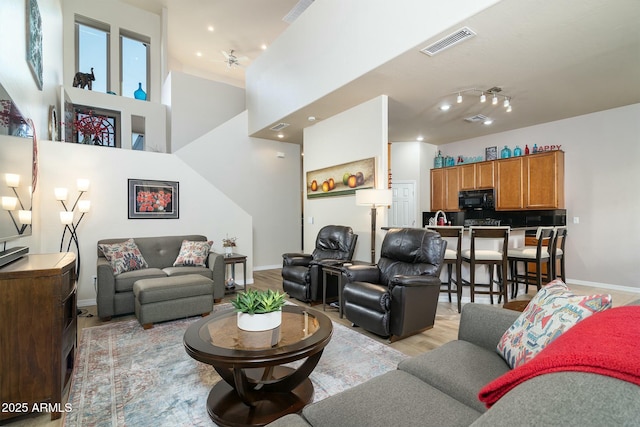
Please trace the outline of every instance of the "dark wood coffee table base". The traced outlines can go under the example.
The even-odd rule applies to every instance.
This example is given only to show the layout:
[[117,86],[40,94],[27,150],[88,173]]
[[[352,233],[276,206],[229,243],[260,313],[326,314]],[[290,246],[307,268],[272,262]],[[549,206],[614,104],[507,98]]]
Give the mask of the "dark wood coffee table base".
[[[305,405],[311,402],[315,388],[307,377],[303,382],[289,392],[276,393],[272,392],[263,392],[261,397],[259,391],[253,390],[257,395],[252,407],[248,407],[243,401],[235,389],[223,380],[219,381],[212,389],[207,400],[207,411],[212,420],[220,426],[264,426],[287,414],[300,412]],[[277,379],[285,377],[293,373],[294,369],[277,365],[273,371],[273,378]],[[247,375],[258,381],[261,369],[246,370]]]

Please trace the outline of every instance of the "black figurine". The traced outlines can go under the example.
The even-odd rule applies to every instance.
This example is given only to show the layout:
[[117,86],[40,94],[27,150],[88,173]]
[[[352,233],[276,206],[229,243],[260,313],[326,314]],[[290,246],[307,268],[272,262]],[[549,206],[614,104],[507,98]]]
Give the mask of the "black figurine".
[[92,67],[90,73],[77,72],[74,77],[73,83],[73,87],[79,87],[83,89],[86,87],[90,90],[92,90],[92,81],[95,81],[94,68]]

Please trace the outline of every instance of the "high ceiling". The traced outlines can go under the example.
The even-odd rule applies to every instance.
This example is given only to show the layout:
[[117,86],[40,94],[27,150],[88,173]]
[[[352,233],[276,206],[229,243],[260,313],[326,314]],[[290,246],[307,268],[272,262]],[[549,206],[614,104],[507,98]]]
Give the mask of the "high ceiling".
[[[504,0],[429,40],[310,105],[281,120],[291,124],[283,140],[300,143],[302,139],[302,129],[309,125],[308,116],[327,118],[381,94],[389,95],[389,141],[414,141],[419,135],[432,144],[442,144],[552,121],[640,102],[640,2],[636,0],[565,0],[558,2],[543,0]],[[247,65],[262,52],[261,44],[269,45],[289,25],[281,19],[298,4],[298,0],[240,0],[214,1],[192,0],[124,0],[131,4],[157,13],[167,7],[169,57],[171,68],[244,87],[244,68],[227,68],[221,50],[234,49],[238,57],[247,57],[242,63]],[[471,28],[478,35],[433,56],[427,56],[419,50],[464,26]],[[479,93],[463,93],[463,103],[456,104],[457,92],[473,88],[487,90],[494,87],[502,88],[500,94],[511,97],[512,112],[505,112],[502,95],[498,106],[479,102]],[[463,119],[479,114],[492,118],[494,124],[469,123]],[[273,131],[266,129],[253,136],[278,139]],[[443,113],[439,108],[444,102],[453,105],[449,111]]]

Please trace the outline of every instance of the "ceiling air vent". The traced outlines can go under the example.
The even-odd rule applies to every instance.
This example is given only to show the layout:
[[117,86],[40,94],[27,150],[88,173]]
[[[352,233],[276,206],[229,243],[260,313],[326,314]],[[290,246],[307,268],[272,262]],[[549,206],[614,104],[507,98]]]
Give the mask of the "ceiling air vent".
[[280,123],[276,125],[272,126],[274,127],[269,128],[274,131],[279,131],[289,126],[289,124],[287,123]]
[[482,114],[478,114],[473,116],[465,118],[464,120],[471,123],[483,122],[488,119],[488,117]]
[[425,54],[431,56],[457,44],[463,41],[476,35],[477,34],[467,27],[464,27],[459,30],[422,49],[420,51]]
[[312,4],[314,0],[299,0],[297,4],[282,18],[283,21],[289,24],[293,23],[308,7]]

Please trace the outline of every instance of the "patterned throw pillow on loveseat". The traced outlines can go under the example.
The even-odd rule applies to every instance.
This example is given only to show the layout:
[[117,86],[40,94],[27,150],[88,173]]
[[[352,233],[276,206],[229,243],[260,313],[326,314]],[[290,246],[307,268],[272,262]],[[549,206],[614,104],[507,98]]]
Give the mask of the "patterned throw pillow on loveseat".
[[148,267],[148,265],[141,253],[138,247],[133,239],[129,239],[124,242],[109,244],[99,244],[98,247],[112,267],[114,274],[119,274],[124,272],[142,269]]
[[575,295],[561,280],[557,279],[544,286],[534,297],[523,312],[509,329],[504,334],[498,344],[497,351],[506,361],[512,369],[517,367],[530,360],[557,337],[583,319],[597,312],[610,308],[612,304],[612,296],[608,294],[585,296]]
[[174,266],[200,266],[205,267],[208,255],[213,244],[213,241],[193,241],[183,240],[180,251],[173,265]]

